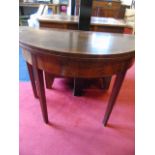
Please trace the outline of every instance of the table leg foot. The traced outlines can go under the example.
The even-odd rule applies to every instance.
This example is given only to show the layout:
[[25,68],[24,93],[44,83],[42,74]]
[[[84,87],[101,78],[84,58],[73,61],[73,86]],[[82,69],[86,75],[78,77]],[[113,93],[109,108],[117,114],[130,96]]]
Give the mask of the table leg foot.
[[117,74],[114,84],[110,98],[107,106],[103,121],[104,126],[106,126],[109,118],[114,106],[116,100],[118,95],[124,79],[126,72],[125,70],[124,72],[122,72],[118,74]]
[[34,75],[36,81],[37,91],[38,89],[38,94],[40,102],[41,112],[42,110],[43,119],[46,124],[49,122],[48,119],[47,107],[46,102],[45,91],[44,86],[43,71],[37,68],[37,61],[35,57],[36,56],[32,56],[32,63]]
[[31,66],[28,62],[26,62],[28,70],[31,83],[33,92],[35,98],[38,98],[36,87],[35,80],[33,72],[32,64]]

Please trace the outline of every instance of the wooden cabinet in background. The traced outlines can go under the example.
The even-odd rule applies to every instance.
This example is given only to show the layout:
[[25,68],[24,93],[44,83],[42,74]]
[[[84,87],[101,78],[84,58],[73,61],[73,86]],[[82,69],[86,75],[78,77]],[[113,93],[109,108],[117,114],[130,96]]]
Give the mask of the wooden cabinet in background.
[[[93,1],[92,16],[105,17],[121,18],[124,18],[125,11],[125,7],[120,3],[122,2],[118,0],[117,2],[117,0],[113,1],[108,0],[104,1],[94,1],[96,0]],[[79,10],[80,0],[76,0],[76,15],[79,15]]]

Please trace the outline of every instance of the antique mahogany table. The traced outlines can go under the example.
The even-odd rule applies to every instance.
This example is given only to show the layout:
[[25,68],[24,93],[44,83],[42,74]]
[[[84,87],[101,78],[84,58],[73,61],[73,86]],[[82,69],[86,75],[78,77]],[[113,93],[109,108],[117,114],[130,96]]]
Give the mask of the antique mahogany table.
[[131,67],[134,61],[134,35],[119,34],[98,32],[91,32],[70,30],[54,29],[37,29],[26,27],[20,27],[20,31],[19,40],[20,45],[23,49],[23,55],[25,60],[26,60],[29,73],[33,90],[34,96],[39,99],[43,117],[45,123],[49,123],[48,118],[46,102],[45,91],[44,84],[43,71],[57,76],[76,78],[95,78],[106,77],[116,75],[116,77],[110,97],[105,114],[103,121],[103,124],[106,125],[107,123],[119,92],[126,73],[129,67]]
[[[91,18],[90,31],[103,32],[123,33],[124,33],[127,28],[130,32],[132,32],[132,26],[128,24],[125,20],[121,19],[112,18],[102,17],[98,17],[92,16]],[[40,27],[53,28],[67,29],[78,30],[78,26],[79,16],[60,15],[43,15],[45,16],[41,16],[37,19],[39,20]],[[82,94],[82,89],[87,82],[89,82],[89,80],[88,79],[84,80],[80,80],[78,79],[76,80],[74,79],[74,88],[73,92],[74,96],[81,96]],[[108,90],[111,81],[111,77],[109,76],[110,77],[102,78],[99,80],[97,80],[101,82],[101,88],[105,90]],[[54,77],[46,72],[45,71],[45,76],[46,88],[51,89]],[[104,86],[103,84],[104,82]]]

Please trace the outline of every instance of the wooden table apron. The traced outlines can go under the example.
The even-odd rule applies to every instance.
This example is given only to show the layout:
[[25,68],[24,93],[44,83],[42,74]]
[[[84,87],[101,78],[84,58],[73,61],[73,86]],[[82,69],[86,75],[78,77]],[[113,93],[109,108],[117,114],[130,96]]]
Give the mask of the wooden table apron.
[[91,55],[77,54],[58,52],[52,51],[52,48],[50,51],[46,49],[40,48],[35,47],[23,42],[20,39],[20,45],[23,49],[23,55],[27,63],[28,68],[31,81],[34,94],[35,97],[39,97],[41,109],[42,109],[43,118],[45,123],[49,123],[48,118],[47,110],[45,93],[43,75],[43,71],[47,72],[56,76],[68,77],[77,78],[97,78],[109,76],[116,75],[116,77],[112,91],[105,114],[103,122],[104,125],[106,125],[110,116],[118,94],[125,76],[127,69],[133,64],[134,58],[134,51],[129,52],[125,53],[114,54],[106,56],[106,55]]
[[[111,76],[120,72],[122,72],[130,67],[132,63],[133,58],[133,54],[121,57],[111,58],[85,58],[73,57],[65,56],[50,54],[44,54],[39,51],[29,48],[24,48],[29,50],[23,50],[23,54],[25,59],[28,63],[32,65],[32,57],[33,55],[36,59],[38,68],[52,74],[56,76],[66,77],[79,78],[99,78],[109,76]],[[24,46],[20,44],[23,48]],[[43,52],[45,51],[40,51]]]

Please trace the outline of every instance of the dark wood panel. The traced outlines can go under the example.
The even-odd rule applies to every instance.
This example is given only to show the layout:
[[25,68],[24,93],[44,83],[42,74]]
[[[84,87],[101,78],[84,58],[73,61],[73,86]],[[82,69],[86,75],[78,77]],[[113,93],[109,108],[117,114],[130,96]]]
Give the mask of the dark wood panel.
[[106,32],[119,33],[123,33],[124,32],[124,28],[122,27],[116,27],[102,26],[91,26],[90,30],[92,31],[99,32]]

